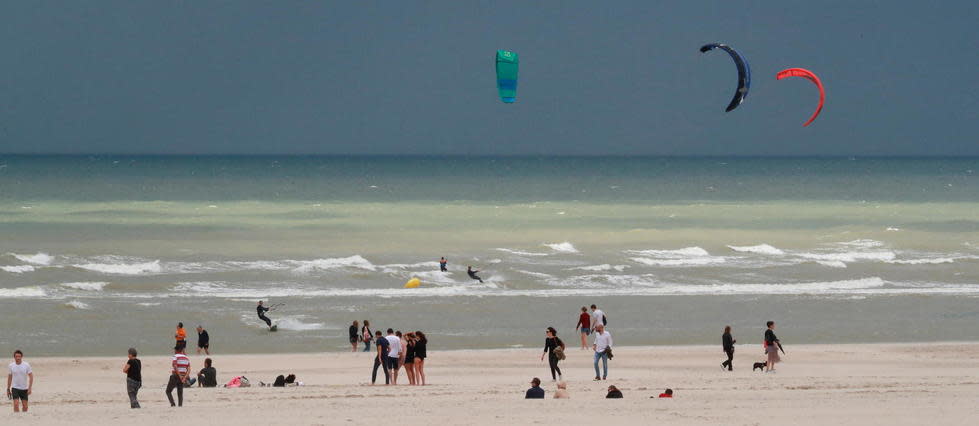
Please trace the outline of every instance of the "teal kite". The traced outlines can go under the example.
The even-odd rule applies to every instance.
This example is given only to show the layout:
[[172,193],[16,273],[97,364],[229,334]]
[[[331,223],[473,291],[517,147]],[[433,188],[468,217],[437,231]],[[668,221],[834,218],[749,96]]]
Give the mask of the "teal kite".
[[517,53],[505,50],[498,50],[496,54],[496,67],[497,85],[500,98],[503,103],[514,103],[516,98],[516,94],[518,79],[519,57]]

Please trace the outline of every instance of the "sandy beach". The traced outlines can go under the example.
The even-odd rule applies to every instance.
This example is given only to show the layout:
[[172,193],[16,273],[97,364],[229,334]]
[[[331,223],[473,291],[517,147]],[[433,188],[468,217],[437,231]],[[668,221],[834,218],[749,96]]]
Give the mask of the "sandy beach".
[[[724,359],[718,346],[618,347],[611,363],[608,382],[592,382],[591,352],[570,347],[562,366],[572,400],[552,400],[554,386],[538,349],[455,351],[430,350],[427,370],[430,385],[424,387],[369,385],[371,360],[366,353],[321,353],[269,355],[212,355],[220,384],[237,375],[245,375],[254,383],[272,381],[276,375],[294,373],[306,385],[292,388],[186,389],[184,408],[169,408],[164,393],[169,358],[157,356],[142,357],[144,386],[139,395],[143,409],[131,410],[125,392],[125,377],[120,371],[126,356],[114,358],[27,358],[37,375],[29,414],[14,415],[8,404],[0,413],[3,424],[172,424],[176,421],[198,424],[253,424],[285,421],[291,424],[377,424],[384,412],[397,417],[396,424],[722,424],[885,425],[969,424],[979,420],[979,343],[920,344],[824,345],[790,346],[775,375],[750,370],[752,362],[763,360],[758,345],[738,345],[734,372],[722,372],[717,364]],[[542,378],[548,399],[542,401],[523,400],[524,392],[533,376]],[[616,384],[626,396],[621,400],[604,400],[606,386]],[[674,400],[649,399],[668,387],[675,390]],[[191,355],[194,371],[202,367],[203,356]]]

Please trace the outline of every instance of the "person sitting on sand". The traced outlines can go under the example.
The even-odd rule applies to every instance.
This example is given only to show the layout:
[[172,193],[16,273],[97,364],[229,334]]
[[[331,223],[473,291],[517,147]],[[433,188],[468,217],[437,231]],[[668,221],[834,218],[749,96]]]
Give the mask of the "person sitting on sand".
[[467,273],[470,278],[474,280],[478,280],[481,284],[483,281],[480,277],[475,274],[481,271],[477,270],[473,270],[472,266],[471,265],[467,267]]
[[204,362],[204,367],[199,372],[197,376],[198,382],[198,387],[217,387],[216,370],[212,365],[212,358],[206,358]]
[[619,399],[623,398],[623,395],[621,391],[617,389],[615,385],[610,385],[608,388],[608,392],[605,398]]
[[561,381],[557,383],[557,389],[554,395],[554,399],[569,399],[570,396],[567,390],[567,385],[565,381]]
[[659,395],[659,398],[672,398],[673,396],[673,390],[668,388],[664,392]]
[[545,399],[545,392],[540,386],[541,382],[539,378],[535,377],[531,381],[531,387],[527,390],[525,395],[525,399]]

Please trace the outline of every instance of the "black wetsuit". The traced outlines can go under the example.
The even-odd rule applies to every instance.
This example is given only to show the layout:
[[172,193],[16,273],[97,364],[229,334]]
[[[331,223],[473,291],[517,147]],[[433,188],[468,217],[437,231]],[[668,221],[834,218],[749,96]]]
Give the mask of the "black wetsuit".
[[722,344],[723,350],[727,355],[727,360],[722,363],[722,368],[726,367],[729,371],[733,371],[734,339],[730,333],[724,333],[722,336]]
[[475,274],[480,271],[475,271],[470,268],[468,269],[467,270],[468,276],[472,279],[477,280],[481,283],[483,283],[483,280]]
[[259,319],[263,320],[270,328],[272,325],[272,323],[270,319],[265,316],[265,312],[270,310],[271,309],[260,305],[258,306],[257,307],[257,312]]
[[552,379],[556,380],[562,373],[558,365],[559,360],[554,352],[555,348],[562,346],[563,342],[557,337],[548,337],[545,341],[544,352],[548,354],[548,358]]

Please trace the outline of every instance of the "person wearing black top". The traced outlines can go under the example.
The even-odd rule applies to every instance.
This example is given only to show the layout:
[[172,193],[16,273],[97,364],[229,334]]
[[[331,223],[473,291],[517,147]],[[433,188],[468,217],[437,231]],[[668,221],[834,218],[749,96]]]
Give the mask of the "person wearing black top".
[[415,373],[415,381],[416,385],[425,385],[425,377],[424,368],[425,358],[427,358],[427,338],[422,331],[416,331],[415,333],[414,354],[415,356],[413,365]]
[[723,333],[722,338],[722,346],[723,350],[727,355],[727,360],[721,363],[722,370],[726,369],[729,371],[733,371],[733,367],[734,345],[736,341],[731,334],[731,326],[726,326]]
[[212,365],[212,361],[211,358],[206,358],[204,362],[204,367],[199,372],[197,377],[198,379],[198,387],[217,387],[216,370]]
[[270,308],[264,307],[262,301],[258,302],[257,310],[258,318],[264,321],[271,330],[272,325],[272,321],[264,315],[268,310],[269,312]]
[[481,271],[477,270],[473,270],[472,266],[468,266],[467,271],[468,276],[473,280],[477,280],[481,283],[483,283],[483,281],[480,277],[475,274]]
[[767,329],[764,334],[766,354],[767,352],[766,372],[774,372],[776,363],[780,362],[780,358],[778,353],[782,348],[779,340],[774,333],[775,323],[774,321],[767,321]]
[[202,325],[198,325],[196,330],[198,334],[198,347],[197,352],[199,355],[203,349],[206,355],[210,355],[209,350],[209,337],[208,332],[204,329]]
[[137,398],[138,391],[141,387],[141,362],[137,357],[137,352],[135,348],[128,348],[128,360],[122,371],[127,375],[127,391],[132,409],[141,408]]
[[372,385],[376,382],[377,376],[377,368],[381,366],[385,377],[385,383],[386,385],[390,383],[390,376],[385,359],[387,358],[389,342],[382,335],[381,331],[379,330],[375,332],[376,338],[375,337],[377,354],[374,358],[371,383]]
[[623,398],[623,395],[621,391],[617,389],[614,385],[612,385],[608,387],[608,392],[605,398],[619,399]]
[[540,379],[535,377],[531,382],[532,387],[527,390],[525,395],[525,399],[545,399],[545,392],[540,386]]
[[357,352],[357,344],[360,339],[359,336],[359,322],[355,320],[349,328],[348,330],[349,340],[352,346],[352,352]]
[[562,353],[565,349],[565,344],[556,335],[556,330],[552,327],[548,327],[546,330],[546,336],[544,349],[540,359],[543,360],[545,354],[548,354],[548,357],[552,380],[556,381],[561,378],[561,371],[558,365],[559,360],[555,350],[560,346]]

